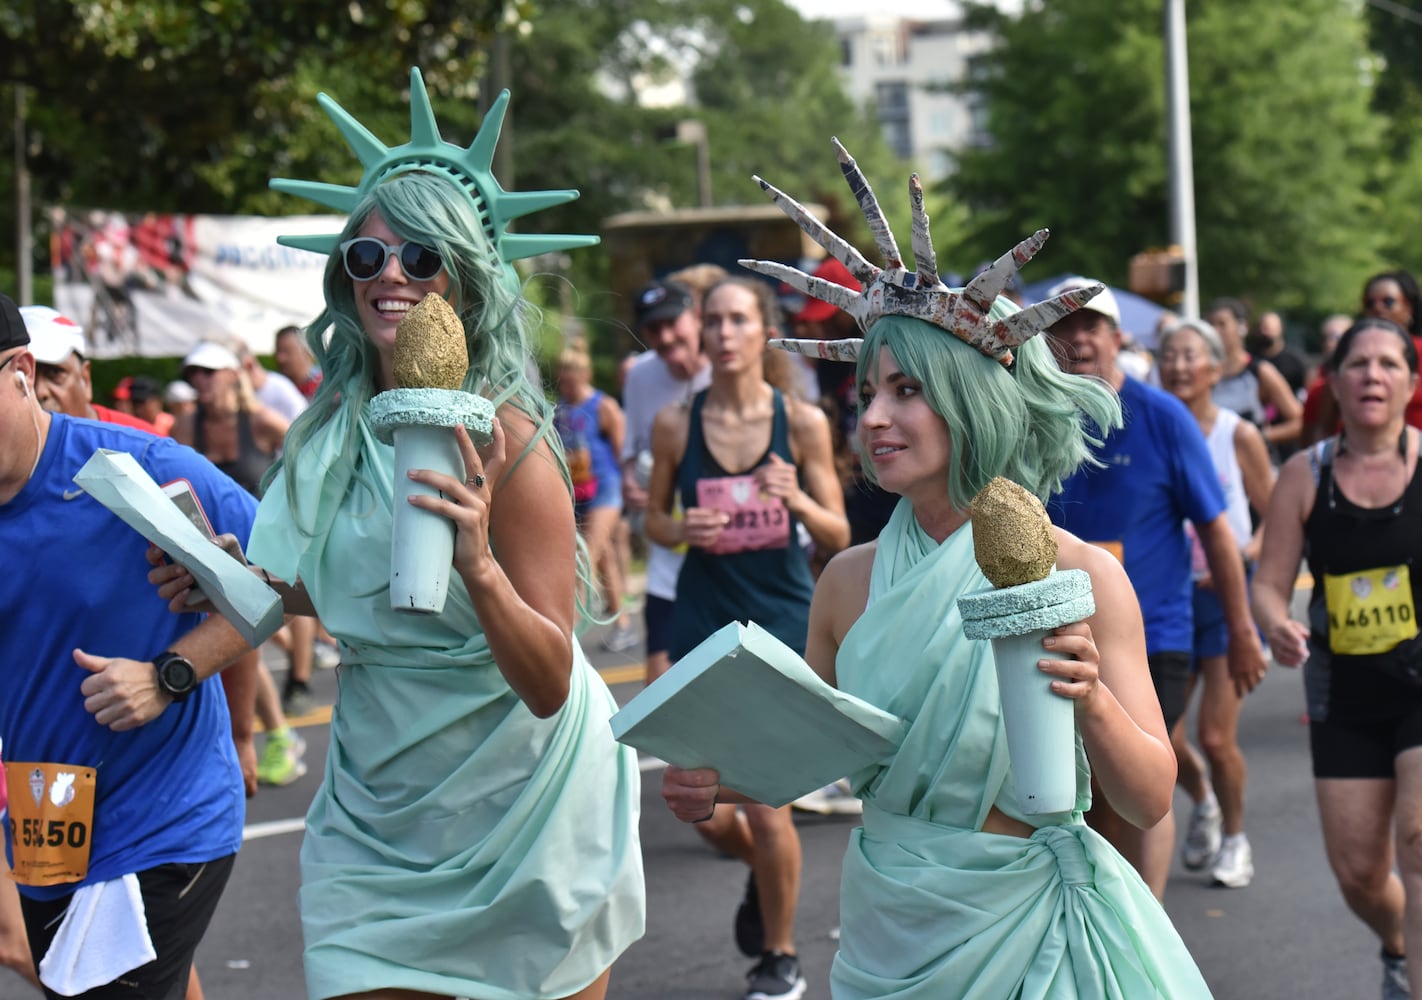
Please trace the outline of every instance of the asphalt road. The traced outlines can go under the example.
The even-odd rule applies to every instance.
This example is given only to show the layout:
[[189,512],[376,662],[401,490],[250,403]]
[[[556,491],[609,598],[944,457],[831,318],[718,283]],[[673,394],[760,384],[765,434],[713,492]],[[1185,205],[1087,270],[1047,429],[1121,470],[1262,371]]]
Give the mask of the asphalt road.
[[[1218,998],[1229,1000],[1304,1000],[1377,995],[1380,970],[1375,942],[1342,901],[1325,863],[1313,799],[1299,675],[1276,666],[1245,707],[1241,735],[1250,768],[1248,831],[1254,847],[1257,873],[1253,886],[1242,890],[1213,889],[1177,865],[1165,904]],[[616,1000],[740,1000],[748,961],[735,950],[730,924],[743,887],[744,868],[710,853],[692,831],[673,820],[658,797],[659,773],[654,762],[644,769],[642,835],[649,896],[647,933],[615,967],[610,996]],[[265,788],[249,804],[247,838],[221,906],[197,956],[208,1000],[299,1000],[305,996],[300,964],[300,928],[296,910],[297,860],[303,813],[315,788],[326,745],[325,716],[319,712],[299,721],[308,744],[309,775],[287,788]],[[827,974],[835,949],[839,864],[854,818],[798,815],[805,858],[797,936],[812,998],[828,998]],[[612,655],[601,650],[596,631],[585,642],[621,702],[640,689],[639,651]],[[323,672],[315,678],[318,697],[328,706],[334,697],[334,674]],[[0,997],[26,995],[16,981],[0,980]]]

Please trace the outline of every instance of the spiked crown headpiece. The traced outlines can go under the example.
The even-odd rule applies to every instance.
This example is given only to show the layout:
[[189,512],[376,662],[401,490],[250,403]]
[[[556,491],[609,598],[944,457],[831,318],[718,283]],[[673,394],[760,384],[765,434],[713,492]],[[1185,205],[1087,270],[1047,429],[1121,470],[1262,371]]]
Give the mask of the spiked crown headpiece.
[[[837,139],[832,139],[844,176],[861,209],[886,265],[882,268],[870,264],[859,251],[829,229],[799,203],[758,176],[754,178],[784,212],[863,284],[859,292],[773,261],[740,260],[741,266],[783,281],[798,290],[846,311],[865,332],[881,317],[899,315],[921,319],[946,331],[1010,368],[1014,349],[1059,319],[1080,308],[1105,286],[1097,284],[1075,289],[997,320],[989,315],[994,302],[1012,275],[1036,255],[1050,234],[1043,228],[995,261],[960,291],[950,290],[940,279],[918,174],[910,176],[909,188],[912,216],[912,248],[917,271],[908,271],[877,199],[859,167]],[[775,339],[769,345],[815,357],[843,361],[856,361],[863,342],[860,338],[834,341]]]
[[[405,172],[422,171],[446,177],[467,198],[496,254],[507,268],[515,260],[556,251],[596,245],[599,237],[588,235],[513,234],[506,231],[510,221],[577,199],[579,192],[571,189],[524,192],[505,192],[490,170],[510,96],[507,90],[502,91],[486,115],[472,143],[466,148],[442,140],[419,68],[412,68],[410,91],[411,138],[403,145],[388,147],[325,93],[318,94],[318,102],[332,119],[366,170],[356,187],[281,178],[272,179],[269,186],[278,191],[310,199],[348,215],[369,192],[388,179]],[[340,234],[278,236],[280,244],[330,255]]]

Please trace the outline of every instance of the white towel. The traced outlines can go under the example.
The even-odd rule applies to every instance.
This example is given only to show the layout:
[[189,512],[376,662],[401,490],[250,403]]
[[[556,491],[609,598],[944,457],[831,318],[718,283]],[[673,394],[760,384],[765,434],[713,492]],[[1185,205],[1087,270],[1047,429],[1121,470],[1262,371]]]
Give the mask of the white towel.
[[64,996],[73,996],[111,982],[128,972],[157,958],[146,924],[146,915],[137,876],[129,874],[120,878],[84,886],[75,892],[59,928],[39,966],[39,978],[48,988]]

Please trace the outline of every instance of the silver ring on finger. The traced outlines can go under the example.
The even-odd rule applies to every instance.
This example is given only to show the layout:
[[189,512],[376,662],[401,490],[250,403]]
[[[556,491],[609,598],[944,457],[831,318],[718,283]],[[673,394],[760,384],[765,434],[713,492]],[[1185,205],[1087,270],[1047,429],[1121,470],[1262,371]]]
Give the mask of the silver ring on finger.
[[486,480],[482,473],[475,473],[474,476],[466,480],[467,485],[476,490],[481,489],[485,486]]

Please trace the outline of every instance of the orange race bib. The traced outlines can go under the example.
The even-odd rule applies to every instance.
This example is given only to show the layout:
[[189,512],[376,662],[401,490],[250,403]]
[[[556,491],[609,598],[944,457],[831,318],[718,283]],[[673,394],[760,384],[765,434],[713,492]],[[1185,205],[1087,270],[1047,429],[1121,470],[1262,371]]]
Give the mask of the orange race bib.
[[790,518],[783,501],[762,491],[752,475],[701,479],[697,481],[697,506],[720,510],[728,515],[729,521],[723,528],[716,544],[706,551],[719,554],[787,547],[789,541]]
[[4,765],[9,792],[9,819],[14,862],[11,876],[15,881],[32,886],[46,886],[80,881],[88,875],[95,801],[96,773],[93,768],[55,763],[6,761]]

